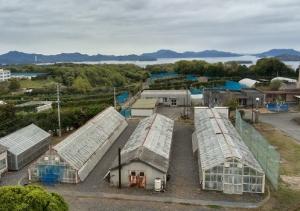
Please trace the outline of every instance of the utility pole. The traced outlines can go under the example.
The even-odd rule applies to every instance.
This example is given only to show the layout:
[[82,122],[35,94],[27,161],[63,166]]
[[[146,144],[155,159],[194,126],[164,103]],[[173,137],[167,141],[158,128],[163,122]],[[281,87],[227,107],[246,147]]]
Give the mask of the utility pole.
[[115,86],[114,89],[114,107],[116,110],[116,97]]
[[59,126],[58,133],[59,137],[61,137],[61,124],[60,109],[60,86],[58,82],[57,87],[57,102],[58,118],[58,128]]

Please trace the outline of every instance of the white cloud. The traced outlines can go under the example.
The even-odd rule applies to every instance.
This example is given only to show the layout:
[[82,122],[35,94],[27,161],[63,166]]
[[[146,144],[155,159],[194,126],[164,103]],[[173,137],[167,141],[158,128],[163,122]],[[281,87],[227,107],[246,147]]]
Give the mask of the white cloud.
[[0,26],[2,30],[0,34],[0,52],[15,50],[30,52],[53,53],[78,51],[84,53],[113,53],[117,54],[140,53],[165,48],[173,49],[178,51],[212,49],[227,50],[239,52],[254,52],[279,47],[300,49],[299,39],[300,5],[297,0],[267,0],[263,1],[259,0],[246,1],[232,0],[145,0],[53,0],[49,1],[43,0],[0,0]]

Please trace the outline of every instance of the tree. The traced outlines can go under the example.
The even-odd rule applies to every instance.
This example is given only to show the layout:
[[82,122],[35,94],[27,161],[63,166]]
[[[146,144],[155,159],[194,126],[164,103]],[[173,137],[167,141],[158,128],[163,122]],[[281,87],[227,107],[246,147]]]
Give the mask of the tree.
[[9,90],[14,91],[18,90],[18,88],[19,90],[21,86],[20,85],[19,81],[16,79],[11,79],[9,85]]
[[5,186],[0,188],[0,210],[8,211],[13,210],[25,211],[29,210],[42,211],[68,211],[68,205],[61,196],[55,193],[50,193],[46,191],[42,188],[38,186],[25,186],[27,187],[19,186]]
[[270,89],[274,91],[280,90],[279,89],[281,86],[282,82],[279,80],[273,80],[270,84]]
[[85,93],[91,90],[92,87],[87,78],[80,76],[79,76],[74,80],[73,87],[74,89],[79,92],[84,93]]
[[14,105],[10,104],[3,104],[5,105],[0,105],[0,118],[2,122],[5,121],[9,120],[10,119],[14,119],[15,117],[15,113],[16,109],[15,109]]

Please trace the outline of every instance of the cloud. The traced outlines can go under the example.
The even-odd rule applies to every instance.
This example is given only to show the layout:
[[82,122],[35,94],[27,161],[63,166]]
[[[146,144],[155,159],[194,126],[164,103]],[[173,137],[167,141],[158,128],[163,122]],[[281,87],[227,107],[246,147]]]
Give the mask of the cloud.
[[79,51],[83,53],[112,53],[119,54],[138,53],[165,48],[181,51],[190,50],[216,49],[240,52],[254,52],[278,47],[293,48],[300,48],[298,36],[300,32],[299,24],[300,20],[300,5],[297,0],[264,0],[241,1],[235,0],[135,0],[53,0],[49,1],[43,0],[0,0],[0,26],[2,30],[0,34],[0,52],[5,52],[11,50],[20,50],[30,52],[53,53]]

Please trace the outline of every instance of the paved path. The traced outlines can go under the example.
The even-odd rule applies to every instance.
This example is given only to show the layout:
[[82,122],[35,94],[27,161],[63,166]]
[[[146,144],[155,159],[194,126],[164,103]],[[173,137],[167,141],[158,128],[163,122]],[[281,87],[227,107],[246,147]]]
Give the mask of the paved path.
[[273,113],[271,114],[261,114],[259,119],[260,119],[261,122],[264,122],[270,124],[286,133],[290,136],[297,140],[300,144],[300,125],[293,121],[293,118],[298,117],[300,117],[300,113]]
[[113,199],[117,200],[136,201],[150,202],[169,203],[182,204],[186,205],[203,206],[207,206],[211,205],[224,207],[237,208],[258,208],[264,204],[265,202],[269,200],[269,194],[263,201],[256,203],[239,202],[221,201],[208,200],[192,199],[185,199],[170,197],[149,196],[133,195],[122,194],[118,194],[99,192],[89,192],[67,191],[58,191],[55,189],[50,189],[50,191],[56,192],[66,197],[75,197],[78,199],[82,198],[89,199]]

